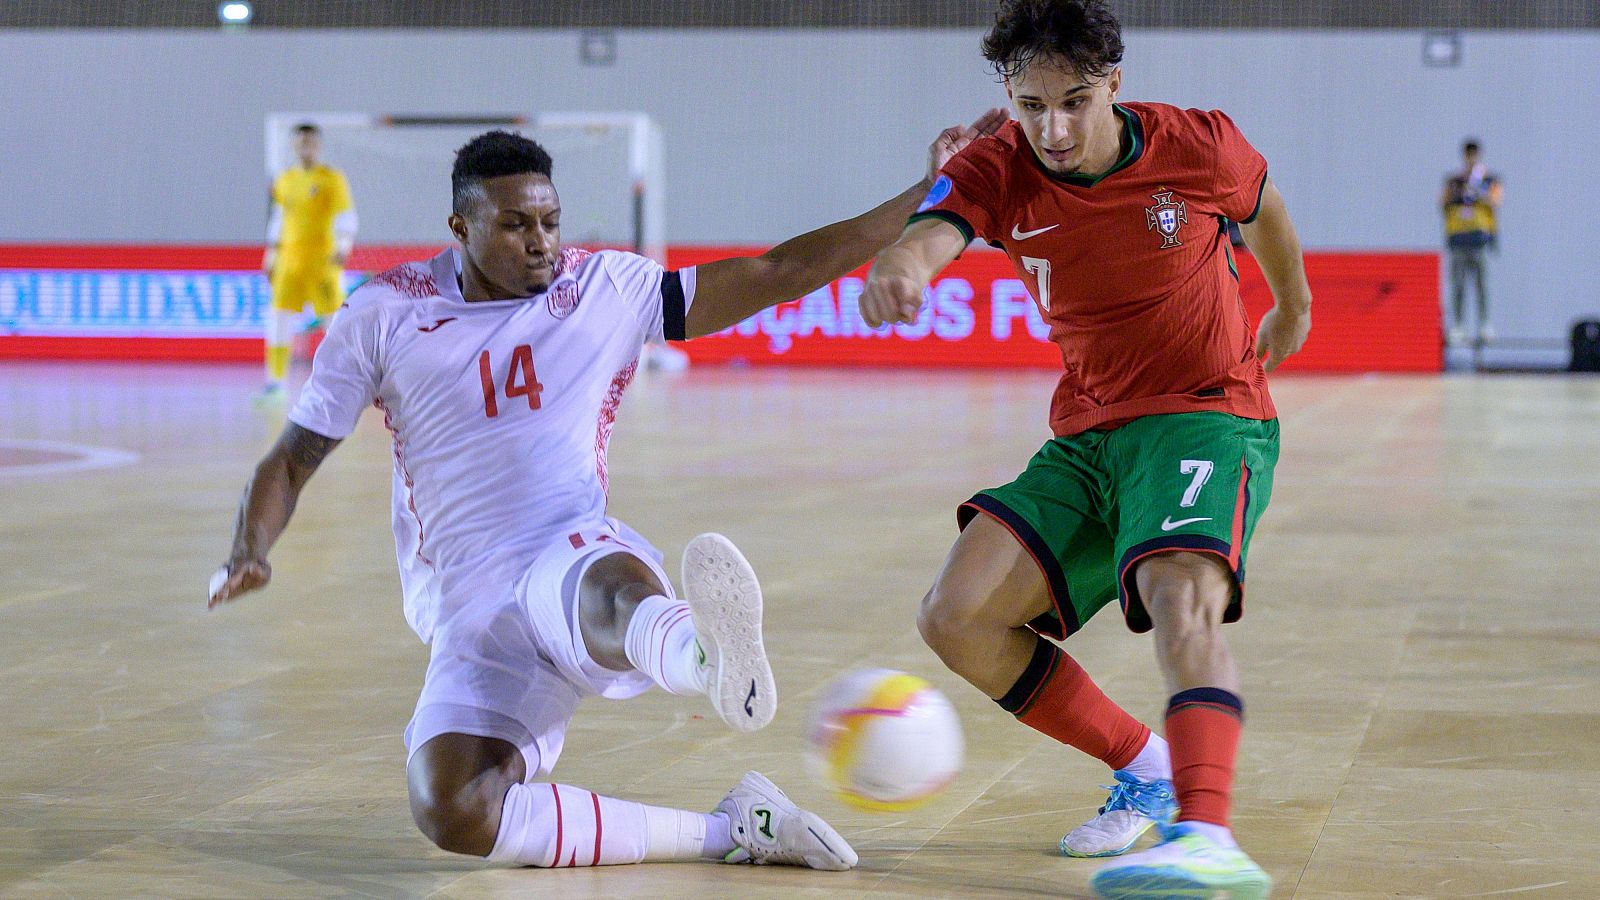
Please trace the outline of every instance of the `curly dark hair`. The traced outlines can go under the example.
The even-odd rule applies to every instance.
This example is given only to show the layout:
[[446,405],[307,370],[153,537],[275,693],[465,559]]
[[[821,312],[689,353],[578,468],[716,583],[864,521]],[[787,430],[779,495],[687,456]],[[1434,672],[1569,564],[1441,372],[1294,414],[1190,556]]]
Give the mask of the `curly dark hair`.
[[1001,79],[1013,78],[1042,54],[1057,57],[1085,79],[1104,77],[1122,60],[1124,49],[1119,22],[1106,3],[1095,0],[1002,0],[993,27],[983,40],[983,53]]
[[487,179],[507,175],[531,173],[551,177],[553,162],[550,154],[538,143],[521,135],[501,130],[493,130],[477,136],[457,150],[451,176],[452,186],[453,211],[459,214],[468,210],[478,197],[482,182]]

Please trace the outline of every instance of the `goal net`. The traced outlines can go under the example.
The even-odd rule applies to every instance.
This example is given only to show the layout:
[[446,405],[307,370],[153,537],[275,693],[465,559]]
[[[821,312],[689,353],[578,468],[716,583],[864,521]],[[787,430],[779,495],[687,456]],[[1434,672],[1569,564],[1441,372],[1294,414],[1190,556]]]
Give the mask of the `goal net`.
[[280,112],[267,115],[265,127],[268,182],[296,162],[293,140],[295,126],[305,123],[316,124],[322,132],[322,161],[345,172],[361,224],[349,268],[354,272],[372,272],[437,251],[452,240],[446,225],[451,203],[449,178],[455,151],[474,136],[495,128],[519,132],[539,142],[552,154],[554,180],[562,202],[562,242],[592,248],[625,248],[664,262],[665,244],[663,148],[660,129],[642,113],[581,111],[517,115],[413,115],[337,112]]

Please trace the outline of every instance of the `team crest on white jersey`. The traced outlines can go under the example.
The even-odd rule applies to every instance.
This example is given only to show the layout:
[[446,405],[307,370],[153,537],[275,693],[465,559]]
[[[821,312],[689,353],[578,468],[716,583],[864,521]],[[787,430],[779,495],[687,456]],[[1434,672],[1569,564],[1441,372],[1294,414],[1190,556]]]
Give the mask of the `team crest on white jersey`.
[[564,281],[551,287],[547,293],[547,306],[551,315],[558,319],[563,319],[570,315],[579,306],[580,296],[577,284],[573,281]]
[[1146,209],[1148,224],[1147,230],[1157,230],[1164,240],[1159,250],[1182,246],[1176,236],[1181,226],[1187,223],[1186,201],[1180,200],[1173,202],[1173,192],[1167,191],[1153,194],[1156,204]]

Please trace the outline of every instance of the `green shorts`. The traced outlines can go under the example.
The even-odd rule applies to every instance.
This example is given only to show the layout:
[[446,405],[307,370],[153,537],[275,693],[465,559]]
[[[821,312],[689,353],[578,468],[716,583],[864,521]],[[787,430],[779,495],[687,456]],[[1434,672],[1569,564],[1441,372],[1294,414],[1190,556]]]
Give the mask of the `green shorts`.
[[1279,423],[1239,418],[1219,411],[1147,416],[1110,431],[1091,431],[1047,441],[1015,482],[979,493],[957,510],[962,529],[979,513],[987,514],[1008,528],[1041,567],[1054,609],[1029,624],[1035,631],[1058,640],[1074,633],[1111,600],[1119,598],[1128,628],[1141,633],[1152,628],[1132,576],[1135,563],[1152,554],[1169,551],[1210,552],[1226,561],[1238,585],[1223,621],[1234,622],[1241,616],[1247,547],[1261,513],[1268,504],[1279,447]]

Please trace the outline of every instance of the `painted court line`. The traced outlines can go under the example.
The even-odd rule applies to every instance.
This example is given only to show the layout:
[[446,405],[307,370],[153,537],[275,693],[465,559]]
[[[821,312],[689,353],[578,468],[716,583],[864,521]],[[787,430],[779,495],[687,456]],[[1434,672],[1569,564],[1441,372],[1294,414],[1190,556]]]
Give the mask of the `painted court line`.
[[13,450],[70,454],[71,459],[13,465],[0,464],[0,477],[16,477],[50,475],[79,471],[117,467],[132,464],[140,458],[137,453],[120,449],[62,442],[0,439],[0,451]]

